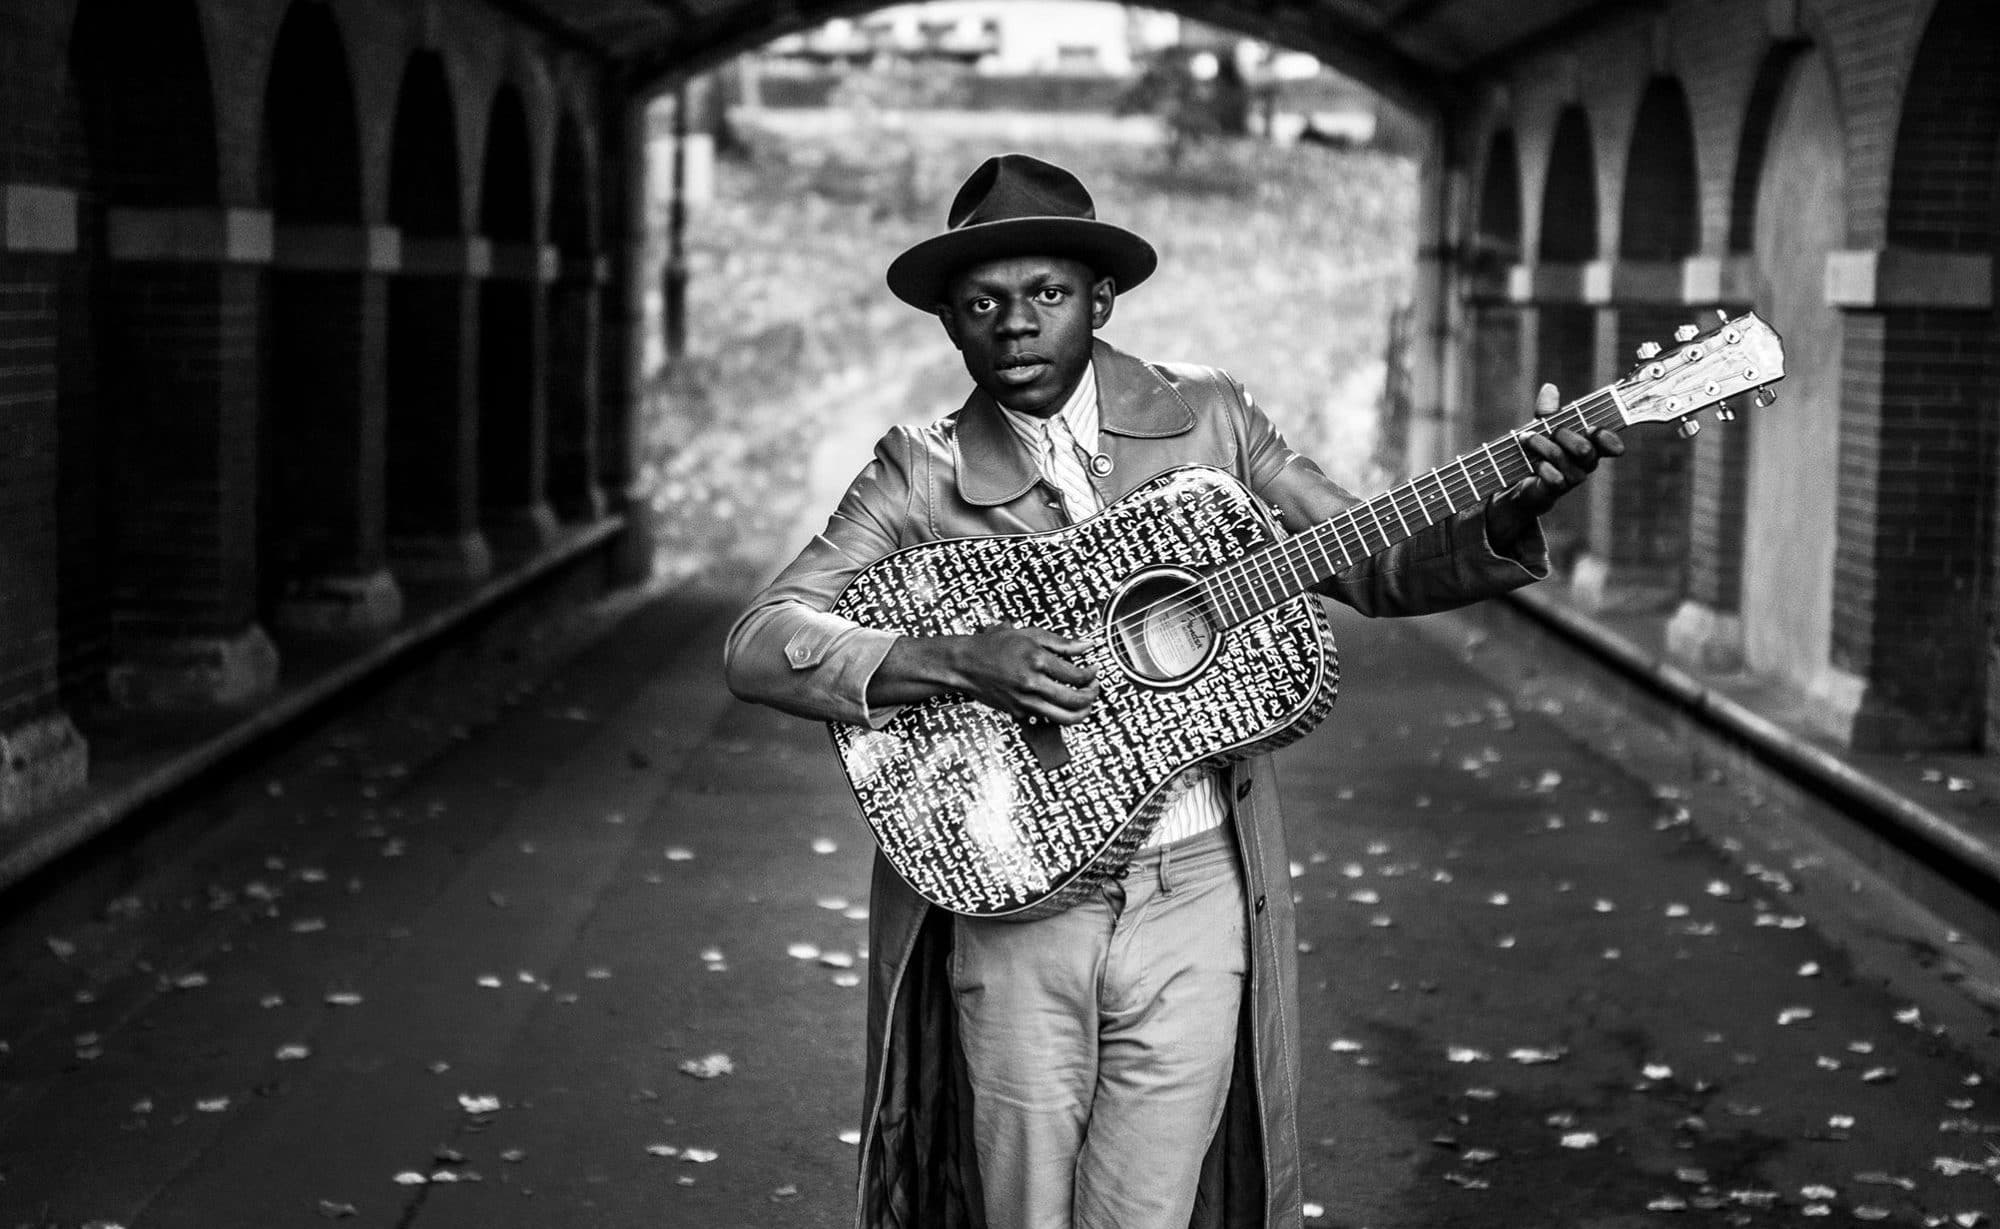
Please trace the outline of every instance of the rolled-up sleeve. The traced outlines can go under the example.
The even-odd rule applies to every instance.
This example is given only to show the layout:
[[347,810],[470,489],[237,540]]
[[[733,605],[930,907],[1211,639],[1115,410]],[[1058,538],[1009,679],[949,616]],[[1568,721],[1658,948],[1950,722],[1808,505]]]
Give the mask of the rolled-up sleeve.
[[[1318,590],[1370,616],[1418,615],[1448,610],[1525,586],[1549,575],[1546,545],[1538,525],[1502,555],[1489,539],[1483,502],[1418,530],[1405,539],[1338,572]],[[1327,476],[1313,460],[1295,451],[1241,385],[1236,385],[1244,468],[1253,491],[1277,509],[1286,529],[1295,532],[1322,523],[1361,502]]]
[[912,487],[909,473],[914,450],[906,429],[897,428],[879,441],[873,458],[851,484],[824,529],[752,601],[729,632],[723,653],[726,682],[737,697],[809,718],[880,727],[898,710],[867,705],[867,686],[898,635],[865,626],[827,611],[852,578],[866,565],[906,544],[910,535]]

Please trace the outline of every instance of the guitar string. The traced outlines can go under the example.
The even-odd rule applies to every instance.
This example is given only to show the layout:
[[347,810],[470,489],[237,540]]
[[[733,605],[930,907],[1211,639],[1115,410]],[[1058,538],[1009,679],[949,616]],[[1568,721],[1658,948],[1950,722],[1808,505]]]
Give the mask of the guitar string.
[[[1594,430],[1589,409],[1617,408],[1608,388],[1579,399],[1548,417],[1509,432],[1504,439],[1515,444],[1506,468],[1519,467],[1519,477],[1509,477],[1492,451],[1499,438],[1453,460],[1464,482],[1456,489],[1442,475],[1452,466],[1440,466],[1384,494],[1375,496],[1298,535],[1273,544],[1248,557],[1215,570],[1194,585],[1123,614],[1109,625],[1117,632],[1132,633],[1161,613],[1173,615],[1201,607],[1203,596],[1219,596],[1226,584],[1250,599],[1253,608],[1225,624],[1231,626],[1279,602],[1256,603],[1248,584],[1254,580],[1267,592],[1276,592],[1263,578],[1266,573],[1275,579],[1277,572],[1263,563],[1267,555],[1285,556],[1296,551],[1302,563],[1311,563],[1307,549],[1324,533],[1332,533],[1344,555],[1349,555],[1339,522],[1350,521],[1355,527],[1354,539],[1362,560],[1394,544],[1372,506],[1387,499],[1408,530],[1396,501],[1405,490],[1413,494],[1421,513],[1423,496],[1415,489],[1424,479],[1434,479],[1449,506],[1453,489],[1473,502],[1484,498],[1464,462],[1482,454],[1498,480],[1495,491],[1533,473],[1533,465],[1518,441],[1520,434],[1532,431],[1546,436],[1564,425]],[[1376,523],[1385,546],[1371,550],[1357,514],[1367,510]],[[1322,547],[1320,554],[1330,563],[1332,558]],[[1556,421],[1567,416],[1576,422]],[[1088,636],[1094,645],[1105,643]],[[1425,514],[1426,524],[1435,523]]]

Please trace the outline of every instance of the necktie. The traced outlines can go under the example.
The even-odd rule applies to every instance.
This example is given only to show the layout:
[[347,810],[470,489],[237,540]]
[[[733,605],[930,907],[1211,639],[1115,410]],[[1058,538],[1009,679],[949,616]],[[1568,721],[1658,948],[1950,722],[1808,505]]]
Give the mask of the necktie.
[[1073,523],[1101,511],[1101,503],[1089,480],[1085,466],[1084,451],[1063,416],[1059,413],[1045,420],[1044,450],[1041,460],[1044,473],[1062,494],[1069,518]]

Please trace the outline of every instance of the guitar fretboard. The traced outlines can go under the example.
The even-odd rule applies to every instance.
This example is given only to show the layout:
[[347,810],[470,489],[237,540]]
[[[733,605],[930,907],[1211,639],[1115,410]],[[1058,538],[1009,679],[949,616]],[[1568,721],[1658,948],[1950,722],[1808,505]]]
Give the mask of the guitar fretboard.
[[1223,627],[1232,627],[1301,593],[1307,589],[1530,476],[1534,466],[1520,439],[1529,432],[1545,435],[1564,427],[1585,434],[1624,423],[1614,384],[1563,406],[1548,418],[1533,421],[1305,531],[1249,555],[1208,575],[1201,584],[1205,599]]

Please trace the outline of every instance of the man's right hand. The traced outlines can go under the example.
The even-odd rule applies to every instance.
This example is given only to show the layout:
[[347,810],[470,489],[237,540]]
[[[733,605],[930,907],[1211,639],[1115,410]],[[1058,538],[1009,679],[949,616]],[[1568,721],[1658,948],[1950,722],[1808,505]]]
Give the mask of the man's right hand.
[[910,703],[948,692],[962,693],[1012,715],[1036,718],[1067,725],[1082,721],[1099,695],[1094,670],[1073,660],[1091,648],[1088,641],[1068,639],[1043,629],[997,624],[969,636],[924,637],[906,636],[897,639],[869,682],[868,701],[871,706]]

